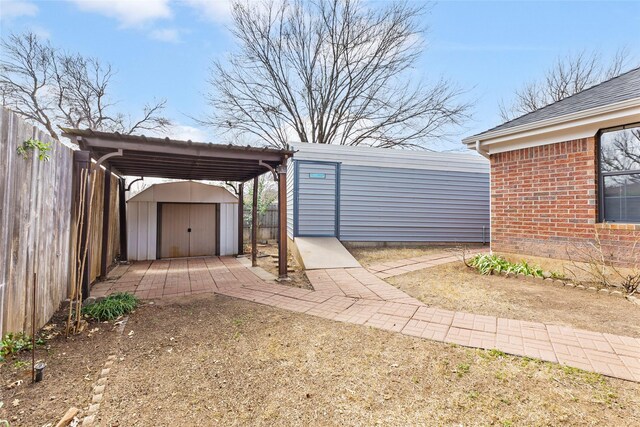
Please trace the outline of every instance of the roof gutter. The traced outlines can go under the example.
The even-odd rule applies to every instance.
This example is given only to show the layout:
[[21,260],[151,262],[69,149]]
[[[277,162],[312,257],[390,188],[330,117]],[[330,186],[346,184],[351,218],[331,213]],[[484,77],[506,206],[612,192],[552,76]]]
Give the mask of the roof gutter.
[[489,153],[486,151],[482,149],[480,140],[476,140],[475,143],[475,149],[479,154],[488,159],[490,158]]

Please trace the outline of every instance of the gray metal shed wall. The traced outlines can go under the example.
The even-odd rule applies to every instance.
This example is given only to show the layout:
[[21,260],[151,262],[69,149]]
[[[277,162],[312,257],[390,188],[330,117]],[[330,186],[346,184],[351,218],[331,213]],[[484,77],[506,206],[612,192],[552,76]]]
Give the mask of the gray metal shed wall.
[[393,168],[381,168],[343,164],[341,168],[340,185],[340,239],[344,241],[377,241],[436,242],[440,241],[483,242],[483,225],[485,229],[484,239],[488,242],[490,217],[489,174],[474,172],[454,172]]
[[[336,189],[337,171],[335,163],[314,163],[298,161],[296,176],[298,180],[296,184],[298,214],[295,234],[301,236],[336,236],[336,212],[337,194]],[[310,174],[324,174],[325,178],[319,179],[310,177]]]

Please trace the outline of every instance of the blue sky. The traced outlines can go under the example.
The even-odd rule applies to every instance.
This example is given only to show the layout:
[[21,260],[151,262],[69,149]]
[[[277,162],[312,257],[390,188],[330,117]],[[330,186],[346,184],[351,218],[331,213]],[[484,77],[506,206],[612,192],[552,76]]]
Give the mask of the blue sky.
[[[0,0],[1,35],[29,29],[47,38],[56,46],[110,62],[117,71],[114,87],[114,96],[121,110],[133,113],[142,108],[145,102],[157,98],[167,98],[168,115],[177,125],[172,131],[174,137],[219,141],[211,130],[199,128],[191,117],[200,116],[209,110],[202,94],[207,90],[208,68],[213,58],[221,58],[234,48],[234,41],[227,28],[229,21],[229,0]],[[607,57],[623,46],[629,50],[632,65],[640,62],[640,1],[614,2],[521,2],[444,1],[437,3],[427,18],[430,29],[426,37],[428,46],[415,71],[433,80],[445,76],[467,90],[466,97],[474,101],[473,118],[453,141],[440,144],[440,149],[458,149],[460,137],[490,128],[499,123],[498,101],[507,98],[524,82],[540,77],[558,56],[595,49]]]

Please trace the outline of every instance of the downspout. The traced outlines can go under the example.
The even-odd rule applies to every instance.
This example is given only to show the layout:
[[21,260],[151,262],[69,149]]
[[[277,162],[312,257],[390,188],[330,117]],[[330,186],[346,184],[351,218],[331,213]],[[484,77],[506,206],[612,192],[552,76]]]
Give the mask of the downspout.
[[489,159],[489,153],[481,148],[481,145],[480,140],[476,140],[475,145],[475,149],[479,154],[488,159]]
[[[481,145],[480,140],[476,140],[475,147],[475,149],[479,154],[488,159],[490,159],[489,153],[481,148]],[[484,225],[483,228],[483,245],[486,244],[486,236],[485,232],[486,232]],[[490,200],[489,210],[490,222],[491,220],[491,202]],[[489,174],[490,184],[490,189],[491,187],[491,173]],[[491,234],[491,225],[489,228]],[[490,251],[491,249],[491,244],[490,246]]]

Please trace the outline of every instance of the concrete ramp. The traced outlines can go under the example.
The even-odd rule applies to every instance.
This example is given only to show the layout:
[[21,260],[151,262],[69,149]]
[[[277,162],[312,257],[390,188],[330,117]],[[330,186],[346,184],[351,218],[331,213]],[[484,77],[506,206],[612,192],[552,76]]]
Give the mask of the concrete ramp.
[[336,237],[296,237],[294,241],[297,251],[298,258],[305,270],[341,268],[358,268],[362,266],[359,263],[346,249]]

